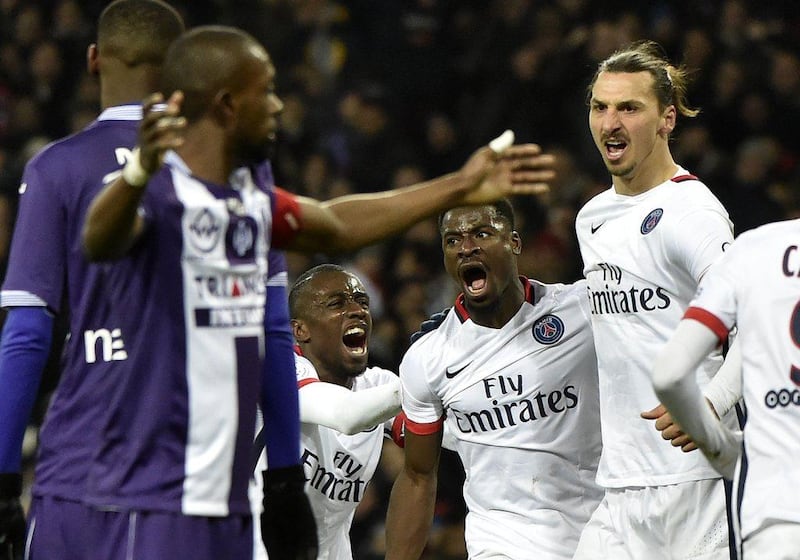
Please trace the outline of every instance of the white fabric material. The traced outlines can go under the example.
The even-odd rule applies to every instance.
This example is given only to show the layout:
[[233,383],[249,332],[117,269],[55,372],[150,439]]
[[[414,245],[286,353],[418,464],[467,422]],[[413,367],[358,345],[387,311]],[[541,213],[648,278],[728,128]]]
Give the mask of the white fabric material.
[[742,560],[800,560],[800,525],[793,523],[775,523],[755,533],[743,543]]
[[[251,337],[263,344],[264,291],[263,286],[268,273],[266,235],[259,235],[252,241],[256,257],[253,262],[229,264],[225,243],[208,243],[208,247],[199,245],[196,236],[185,235],[183,248],[182,269],[183,290],[186,300],[183,319],[186,326],[186,365],[188,392],[188,419],[182,511],[188,515],[227,516],[239,415],[238,400],[237,338]],[[218,232],[225,232],[230,220],[227,201],[216,197],[189,173],[176,154],[171,153],[172,177],[176,195],[183,205],[182,231],[193,231],[193,225],[208,220],[219,228]],[[225,308],[213,309],[209,319],[215,328],[196,328],[195,309],[208,307],[212,297],[197,290],[197,280],[218,272],[226,271],[225,281],[240,287],[240,294]],[[256,188],[248,174],[248,182],[239,186],[243,211],[257,223],[259,232],[271,231],[271,201],[267,194]],[[214,387],[213,391],[199,391],[198,387]],[[214,296],[215,300],[225,301],[224,297]]]
[[[684,453],[664,442],[651,421],[640,418],[640,413],[656,406],[658,402],[651,383],[651,372],[656,358],[681,319],[701,277],[732,240],[732,227],[725,210],[704,184],[696,180],[686,180],[679,182],[667,181],[638,196],[621,196],[612,188],[596,196],[581,209],[575,222],[591,301],[591,315],[598,357],[600,384],[601,422],[604,445],[597,480],[604,487],[650,486],[717,477],[716,473],[700,453]],[[705,386],[722,361],[718,353],[704,361],[697,373],[701,386]],[[676,176],[687,175],[686,169],[679,169]]]
[[717,414],[721,416],[727,414],[742,398],[741,366],[742,368],[741,344],[735,337],[721,367],[704,389],[704,395],[712,404]]
[[574,560],[731,560],[728,545],[728,530],[724,509],[724,487],[720,479],[687,482],[675,485],[622,489],[608,489],[604,498],[584,530]]
[[733,478],[741,442],[741,433],[732,431],[720,422],[707,404],[697,384],[694,372],[703,360],[717,345],[719,341],[718,337],[704,325],[694,320],[688,319],[681,322],[657,361],[653,376],[653,383],[657,395],[683,430],[692,437],[717,471],[729,480]]
[[[352,560],[349,533],[355,511],[378,465],[384,439],[391,436],[394,418],[399,411],[399,380],[396,374],[381,368],[371,367],[355,379],[351,390],[335,385],[319,381],[318,374],[309,360],[295,355],[299,388],[301,431],[301,459],[307,480],[306,491],[316,520],[319,543],[318,560]],[[267,466],[263,451],[256,469],[256,484],[251,484],[250,492],[254,513],[261,510],[255,503],[260,500],[260,474]],[[261,542],[260,527],[254,523],[255,560],[264,560],[268,557]],[[365,418],[359,419],[347,407],[353,407],[371,419],[363,430],[354,431],[360,425],[365,427]],[[351,436],[336,430],[335,426],[346,427],[355,432]],[[338,414],[351,419],[343,422]]]
[[742,234],[731,247],[723,260],[706,275],[691,306],[706,311],[704,323],[716,331],[738,326],[738,337],[742,345],[742,385],[748,417],[744,430],[744,449],[748,463],[741,508],[742,535],[744,540],[770,523],[777,521],[800,523],[800,469],[796,460],[800,453],[800,391],[797,384],[797,369],[800,363],[800,219],[768,225]]
[[[594,480],[600,448],[596,363],[587,307],[586,286],[584,281],[571,285],[547,285],[531,282],[539,300],[523,303],[516,315],[500,329],[483,327],[468,319],[462,322],[457,309],[450,312],[440,326],[415,342],[405,355],[400,367],[407,432],[434,433],[445,412],[444,427],[449,431],[466,471],[464,495],[469,511],[466,521],[466,543],[471,559],[491,555],[515,558],[570,559],[582,528],[602,496]],[[550,329],[536,330],[544,324]]]
[[310,383],[302,388],[300,395],[300,417],[304,423],[317,424],[350,435],[369,429],[397,415],[401,411],[400,379],[394,374],[392,378],[386,378],[386,384],[358,391],[352,391],[344,387],[329,383]]

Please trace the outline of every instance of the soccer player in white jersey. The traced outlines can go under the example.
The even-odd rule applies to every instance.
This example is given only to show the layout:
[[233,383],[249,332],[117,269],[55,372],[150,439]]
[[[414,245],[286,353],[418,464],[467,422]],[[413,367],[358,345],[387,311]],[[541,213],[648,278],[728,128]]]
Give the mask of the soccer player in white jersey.
[[[590,87],[588,120],[593,139],[612,178],[612,186],[589,201],[578,213],[576,227],[584,268],[598,360],[603,451],[598,471],[598,483],[606,489],[605,497],[585,529],[575,557],[581,560],[601,558],[628,559],[720,559],[730,557],[723,481],[701,453],[684,453],[666,444],[647,419],[664,419],[649,377],[655,359],[682,317],[701,277],[732,241],[732,225],[724,208],[704,184],[673,161],[668,142],[679,113],[687,117],[696,114],[685,102],[686,76],[684,71],[669,64],[656,43],[642,41],[615,53],[600,64]],[[700,363],[695,373],[704,387],[719,367],[722,358],[718,352]],[[719,413],[725,412],[721,403],[710,401]]]
[[[389,192],[342,198],[323,203],[266,187],[256,171],[230,179],[234,167],[263,160],[275,138],[282,103],[274,91],[275,69],[265,49],[252,36],[230,27],[211,26],[194,29],[177,40],[168,50],[161,82],[169,97],[164,109],[153,106],[164,98],[155,94],[145,103],[138,150],[118,178],[102,190],[90,207],[84,227],[83,246],[91,260],[119,259],[105,268],[107,289],[117,299],[112,313],[134,339],[110,399],[113,403],[102,420],[104,438],[92,462],[87,501],[101,509],[92,527],[99,556],[111,559],[133,554],[141,560],[175,557],[248,559],[252,556],[252,521],[246,494],[251,470],[247,456],[253,439],[259,376],[257,371],[264,305],[263,282],[275,221],[289,221],[294,227],[284,241],[288,248],[304,250],[348,250],[382,239],[454,203],[478,203],[512,193],[539,192],[552,173],[545,168],[553,162],[535,145],[511,146],[500,155],[486,146],[476,152],[459,171],[422,184]],[[316,535],[279,514],[295,503],[270,503],[261,519],[283,520],[285,532],[304,532],[302,557],[316,549]],[[302,488],[303,474],[299,464],[279,480],[265,478],[265,502],[277,487]],[[268,550],[276,533],[263,534]],[[276,556],[296,556],[287,549]]]
[[[400,380],[395,373],[381,368],[367,367],[368,349],[372,326],[368,295],[360,279],[336,264],[323,264],[306,271],[297,279],[289,295],[292,328],[297,345],[297,379],[299,391],[301,428],[301,456],[307,482],[306,489],[317,522],[320,560],[347,560],[353,558],[349,534],[354,514],[377,467],[386,437],[402,444],[402,417],[400,413]],[[262,549],[260,557],[267,558]]]
[[442,215],[439,223],[446,270],[463,290],[440,326],[415,340],[400,365],[405,417],[405,464],[393,487],[387,519],[387,560],[420,558],[432,523],[438,459],[445,424],[467,473],[463,493],[468,509],[464,534],[470,559],[497,558],[560,560],[571,559],[583,527],[603,494],[594,481],[601,446],[596,362],[585,283],[547,285],[519,276],[517,262],[522,247],[510,203],[504,200],[489,205],[453,208]]
[[[731,479],[739,453],[743,451],[735,486],[742,494],[738,497],[743,559],[748,560],[796,560],[800,551],[800,512],[798,508],[800,475],[797,459],[800,454],[800,350],[800,219],[766,225],[742,234],[702,280],[694,300],[656,363],[653,380],[658,395],[683,428],[689,433],[722,475]],[[737,328],[742,355],[741,378],[747,415],[742,449],[741,436],[724,425],[706,407],[693,372],[706,356],[725,340],[733,327]]]

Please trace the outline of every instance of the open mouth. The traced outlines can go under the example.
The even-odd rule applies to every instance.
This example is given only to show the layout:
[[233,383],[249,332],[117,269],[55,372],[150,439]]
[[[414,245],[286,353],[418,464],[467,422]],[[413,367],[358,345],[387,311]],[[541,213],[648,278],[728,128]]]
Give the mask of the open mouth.
[[367,353],[367,334],[366,329],[360,326],[353,326],[346,330],[342,338],[343,343],[349,352],[356,355],[363,355]]
[[621,140],[610,140],[605,142],[606,156],[609,161],[616,161],[620,159],[624,153],[627,147],[627,143]]
[[472,296],[478,296],[485,290],[487,283],[487,273],[483,266],[476,264],[471,264],[461,267],[460,274],[464,285],[464,289],[466,293]]

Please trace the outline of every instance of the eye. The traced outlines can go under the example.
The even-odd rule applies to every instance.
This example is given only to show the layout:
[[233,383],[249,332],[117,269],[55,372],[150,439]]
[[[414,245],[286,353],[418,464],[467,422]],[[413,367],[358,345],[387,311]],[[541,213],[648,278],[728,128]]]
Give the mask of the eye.
[[335,298],[330,300],[329,300],[325,306],[329,309],[336,310],[342,308],[344,304],[344,299],[342,298]]
[[448,246],[454,246],[457,242],[457,238],[455,237],[446,237],[445,240],[445,245]]
[[365,309],[369,307],[369,297],[365,295],[366,296],[357,296],[355,299],[356,303]]

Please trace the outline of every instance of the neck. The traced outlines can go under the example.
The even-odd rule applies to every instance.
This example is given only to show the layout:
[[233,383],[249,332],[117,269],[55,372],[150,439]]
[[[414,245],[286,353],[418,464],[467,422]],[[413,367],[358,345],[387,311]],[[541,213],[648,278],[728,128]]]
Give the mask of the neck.
[[473,322],[479,325],[490,328],[501,328],[508,323],[511,319],[519,310],[525,300],[525,290],[520,280],[515,276],[506,288],[493,303],[485,305],[479,306],[470,303],[469,300],[465,300],[465,305]]
[[228,185],[230,175],[234,168],[233,158],[226,149],[227,144],[221,131],[206,121],[201,119],[187,128],[183,145],[176,150],[179,155],[196,178],[222,186]]
[[158,91],[158,73],[152,65],[143,65],[136,68],[116,71],[112,68],[105,69],[100,79],[100,85],[101,105],[103,109],[114,106],[132,103],[139,103],[154,92]]
[[657,148],[634,169],[628,176],[613,176],[613,186],[618,194],[632,196],[644,193],[672,178],[677,171],[678,167],[672,157],[666,144],[661,148]]

